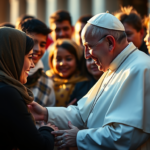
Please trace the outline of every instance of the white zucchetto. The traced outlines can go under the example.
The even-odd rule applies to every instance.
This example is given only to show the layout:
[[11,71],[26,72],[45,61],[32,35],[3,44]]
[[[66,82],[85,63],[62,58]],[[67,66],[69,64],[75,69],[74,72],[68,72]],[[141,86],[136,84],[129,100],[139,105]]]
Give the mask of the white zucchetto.
[[125,31],[125,29],[123,25],[116,17],[109,13],[100,13],[94,16],[90,19],[87,21],[89,23],[96,26],[108,29],[116,30],[121,31]]

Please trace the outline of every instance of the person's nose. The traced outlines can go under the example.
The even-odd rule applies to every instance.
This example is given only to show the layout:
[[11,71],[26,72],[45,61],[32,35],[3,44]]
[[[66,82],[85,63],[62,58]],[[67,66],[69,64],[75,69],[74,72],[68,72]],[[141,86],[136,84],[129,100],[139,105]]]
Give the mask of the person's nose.
[[34,62],[33,61],[32,59],[30,68],[34,68],[35,66]]
[[147,42],[148,40],[148,35],[146,35],[144,39],[144,42]]
[[62,29],[61,31],[60,29],[59,36],[64,37],[65,35],[65,31]]
[[150,37],[148,33],[145,38],[144,37],[144,41],[147,43],[150,43]]
[[66,61],[64,60],[63,59],[60,63],[61,66],[66,65]]
[[39,51],[40,47],[40,45],[38,43],[34,45],[33,50],[34,51]]

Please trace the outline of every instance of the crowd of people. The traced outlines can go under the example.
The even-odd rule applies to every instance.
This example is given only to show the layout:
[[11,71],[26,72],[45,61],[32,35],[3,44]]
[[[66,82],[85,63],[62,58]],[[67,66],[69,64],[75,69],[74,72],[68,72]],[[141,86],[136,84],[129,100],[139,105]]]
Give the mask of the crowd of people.
[[150,42],[149,17],[141,18],[140,14],[132,7],[122,7],[120,10],[112,14],[107,12],[98,14],[94,16],[90,15],[81,16],[73,28],[70,13],[64,10],[59,10],[53,13],[49,19],[50,28],[43,22],[34,16],[26,15],[20,16],[17,20],[16,25],[6,22],[0,24],[0,95],[1,99],[0,112],[0,117],[2,122],[0,126],[2,130],[0,132],[3,138],[1,142],[1,148],[11,150],[49,150],[60,148],[60,149],[97,150],[115,149],[120,150],[127,150],[131,149],[146,150],[150,149],[150,121],[149,117],[150,95],[149,88],[150,90]]

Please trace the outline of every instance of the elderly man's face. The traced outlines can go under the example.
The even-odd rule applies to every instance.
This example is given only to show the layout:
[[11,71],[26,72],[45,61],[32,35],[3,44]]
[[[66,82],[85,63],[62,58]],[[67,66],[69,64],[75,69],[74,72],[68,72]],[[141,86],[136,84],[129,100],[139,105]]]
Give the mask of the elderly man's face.
[[[90,26],[86,25],[84,29],[83,30],[82,39],[84,47],[85,47],[85,57],[86,59],[91,58],[95,61],[95,63],[98,67],[99,70],[105,72],[107,71],[112,60],[111,54],[110,53],[108,41],[106,40],[106,36],[102,37],[99,39],[98,40],[97,36],[92,36],[92,31]],[[85,35],[84,33],[85,31]]]

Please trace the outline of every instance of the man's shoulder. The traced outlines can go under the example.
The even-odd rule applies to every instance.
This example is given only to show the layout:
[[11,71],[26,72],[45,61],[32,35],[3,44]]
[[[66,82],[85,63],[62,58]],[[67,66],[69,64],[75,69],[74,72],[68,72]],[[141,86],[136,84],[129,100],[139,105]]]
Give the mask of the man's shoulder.
[[138,68],[142,67],[143,68],[149,68],[150,70],[150,56],[149,56],[143,52],[139,50],[135,51],[130,59],[130,61],[129,61],[131,66],[136,66]]

